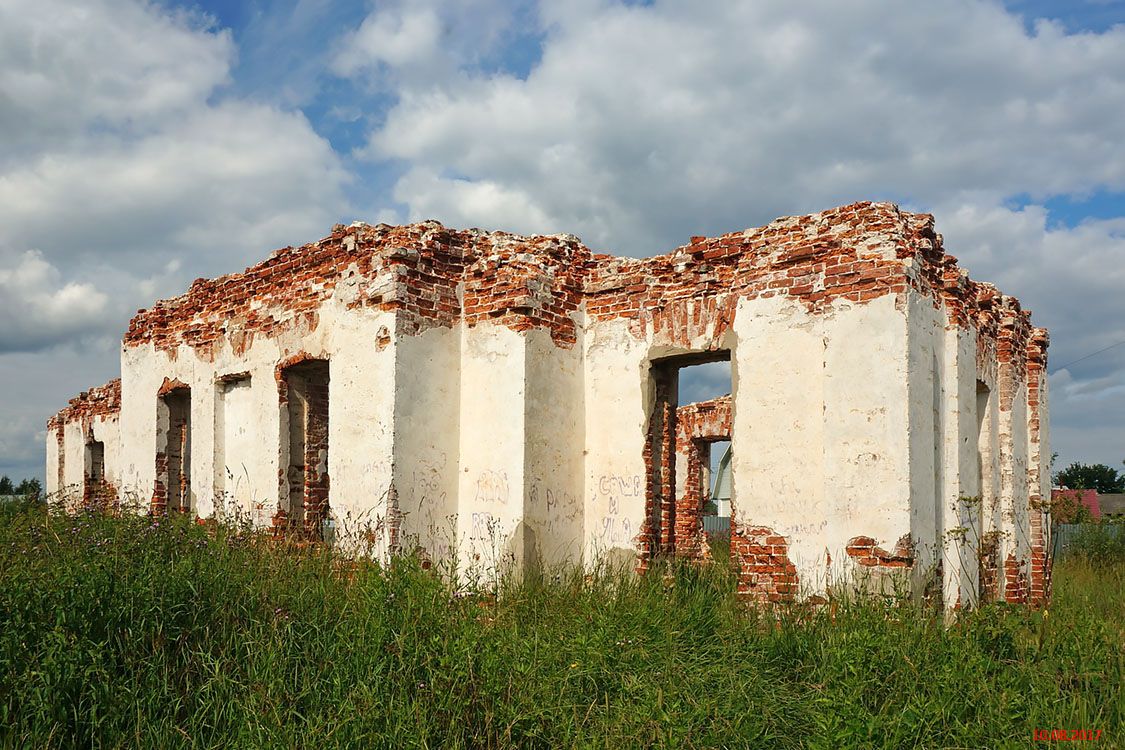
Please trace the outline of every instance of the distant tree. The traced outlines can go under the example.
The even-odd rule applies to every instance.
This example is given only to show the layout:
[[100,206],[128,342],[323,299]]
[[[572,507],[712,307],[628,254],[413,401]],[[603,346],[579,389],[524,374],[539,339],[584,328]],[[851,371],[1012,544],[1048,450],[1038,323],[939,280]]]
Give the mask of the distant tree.
[[7,475],[0,476],[0,495],[12,495],[16,494],[15,489],[11,480]]
[[40,482],[37,478],[28,478],[23,480],[15,489],[15,494],[35,497],[39,497],[42,493],[42,486]]
[[1056,475],[1056,482],[1071,489],[1092,489],[1102,494],[1125,493],[1125,474],[1121,474],[1115,469],[1103,464],[1084,464],[1075,462]]

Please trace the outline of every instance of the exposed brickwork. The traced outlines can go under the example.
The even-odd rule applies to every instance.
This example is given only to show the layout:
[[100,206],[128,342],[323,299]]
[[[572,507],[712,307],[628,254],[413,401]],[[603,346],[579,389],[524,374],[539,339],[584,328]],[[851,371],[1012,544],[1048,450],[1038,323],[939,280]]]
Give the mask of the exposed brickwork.
[[178,379],[172,379],[165,377],[160,387],[157,392],[157,397],[163,397],[178,391],[190,391],[189,386]]
[[119,499],[116,487],[106,479],[87,479],[83,486],[83,507],[94,510],[109,510],[115,508]]
[[100,416],[105,417],[116,416],[120,413],[121,399],[121,381],[118,377],[102,386],[85,391],[70,400],[68,406],[51,417],[47,425],[49,430],[59,430],[67,423],[80,422],[83,426],[83,433],[88,433],[92,418]]
[[272,517],[270,526],[272,538],[277,541],[283,539],[288,535],[289,527],[289,517],[287,512],[279,507]]
[[677,453],[687,457],[687,475],[684,482],[684,490],[676,502],[674,547],[676,556],[694,559],[707,556],[708,548],[702,526],[702,507],[709,499],[709,488],[704,481],[704,467],[710,464],[710,446],[713,441],[730,440],[731,424],[731,397],[727,396],[682,406],[677,409]]
[[207,358],[225,337],[236,353],[246,350],[257,337],[271,338],[290,328],[315,329],[319,323],[318,308],[333,296],[347,306],[399,312],[400,333],[411,334],[433,325],[490,321],[520,329],[547,327],[560,345],[572,345],[576,338],[573,314],[581,300],[581,281],[591,255],[573,236],[522,236],[476,230],[454,231],[432,221],[401,227],[357,225],[335,227],[329,238],[298,248],[285,248],[242,273],[195,281],[185,295],[158,303],[134,316],[123,342],[129,347],[147,343],[171,352],[183,343]]
[[321,381],[313,381],[306,386],[307,402],[307,419],[305,457],[305,478],[303,492],[303,519],[307,536],[319,538],[323,520],[328,510],[330,480],[327,465],[329,428],[328,401],[329,384],[326,378]]
[[876,545],[876,540],[868,536],[857,536],[849,540],[846,549],[847,555],[858,564],[865,567],[880,568],[908,568],[914,565],[914,548],[909,533],[899,539],[893,552],[889,552]]
[[329,511],[330,479],[328,469],[329,439],[329,362],[303,353],[288,359],[278,370],[279,404],[288,411],[289,434],[286,438],[289,446],[288,468],[283,466],[289,491],[289,508],[280,510],[285,513],[283,525],[275,515],[274,529],[292,530],[299,514],[301,534],[308,539],[320,538],[322,524]]
[[155,514],[161,514],[169,511],[186,512],[190,510],[190,476],[190,428],[191,412],[190,389],[179,381],[166,379],[158,392],[158,406],[167,421],[167,430],[157,438],[159,447],[155,455],[155,476],[153,493],[150,503],[150,511]]
[[650,329],[660,341],[685,345],[705,340],[716,350],[732,321],[737,300],[786,296],[817,311],[839,299],[859,303],[914,288],[944,300],[954,319],[963,323],[978,314],[977,298],[991,287],[970,281],[951,256],[945,256],[931,216],[905,213],[891,204],[857,203],[812,215],[780,219],[766,226],[712,238],[699,237],[668,254],[642,259],[595,255],[570,235],[524,237],[505,233],[447,229],[434,221],[399,227],[365,225],[337,226],[329,237],[299,248],[285,248],[243,273],[196,281],[185,295],[161,302],[135,315],[125,336],[126,347],[148,343],[167,351],[186,344],[207,357],[225,337],[239,353],[257,337],[272,337],[292,327],[316,328],[319,307],[333,296],[347,306],[397,311],[399,332],[407,335],[431,326],[490,321],[521,330],[537,327],[548,329],[557,343],[567,347],[577,340],[574,316],[584,301],[587,315],[594,320],[628,319],[638,336]]
[[1004,598],[1007,603],[1022,604],[1029,603],[1030,588],[1027,572],[1023,563],[1015,558],[1014,554],[1009,553],[1004,566],[1005,577]]
[[84,508],[107,510],[115,506],[117,499],[116,489],[105,478],[105,466],[104,443],[96,441],[89,436],[86,447],[87,457],[87,464],[84,468],[82,504]]
[[654,365],[652,371],[655,388],[655,400],[649,422],[648,434],[643,453],[647,476],[645,500],[645,524],[637,538],[639,549],[638,569],[644,571],[654,557],[671,555],[674,551],[675,542],[676,478],[675,474],[677,390],[678,372],[676,366]]
[[788,556],[788,543],[785,537],[776,534],[768,527],[741,526],[732,522],[731,553],[738,568],[738,591],[741,596],[761,601],[776,602],[790,601],[796,596],[798,589],[798,577],[796,568]]
[[978,552],[978,597],[981,604],[998,601],[1000,594],[1000,575],[999,538],[995,531],[984,536],[981,540]]
[[1052,564],[1048,534],[1051,524],[1049,499],[1042,496],[1042,478],[1040,473],[1042,464],[1041,429],[1041,392],[1045,385],[1047,349],[1049,342],[1047,331],[1041,328],[1033,328],[1027,349],[1028,415],[1029,442],[1031,449],[1029,460],[1029,516],[1031,553],[1029,603],[1035,606],[1045,606],[1050,600]]

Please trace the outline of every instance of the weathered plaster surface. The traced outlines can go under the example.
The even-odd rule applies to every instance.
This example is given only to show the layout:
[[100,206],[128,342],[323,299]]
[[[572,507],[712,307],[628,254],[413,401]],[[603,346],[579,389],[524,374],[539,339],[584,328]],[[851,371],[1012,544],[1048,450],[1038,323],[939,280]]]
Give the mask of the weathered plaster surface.
[[[970,279],[943,250],[931,217],[900,212],[894,205],[862,203],[715,238],[696,237],[670,254],[637,260],[593,254],[569,235],[531,237],[447,229],[432,221],[403,227],[339,226],[320,243],[280,250],[247,272],[195,283],[185,295],[137,313],[123,341],[119,400],[90,391],[53,418],[48,433],[48,486],[53,493],[88,483],[85,453],[92,439],[105,443],[106,479],[119,494],[156,500],[162,448],[157,405],[169,388],[190,389],[190,512],[203,516],[238,511],[262,526],[283,524],[292,485],[325,481],[334,534],[379,556],[415,552],[429,563],[454,562],[462,572],[606,558],[645,568],[663,554],[707,555],[684,497],[706,473],[677,453],[677,369],[703,360],[731,361],[732,551],[745,595],[774,600],[823,592],[860,574],[878,576],[963,607],[987,597],[1042,601],[1050,588],[1040,498],[1047,495],[1046,336],[1012,298]],[[285,368],[311,360],[328,362],[327,447],[294,468],[287,455],[303,438],[286,404]]]

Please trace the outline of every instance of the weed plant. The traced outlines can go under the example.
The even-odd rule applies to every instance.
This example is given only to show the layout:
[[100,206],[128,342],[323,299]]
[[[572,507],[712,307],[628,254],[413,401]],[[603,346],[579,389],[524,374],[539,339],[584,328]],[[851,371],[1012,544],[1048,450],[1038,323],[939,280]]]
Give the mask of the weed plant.
[[640,577],[609,568],[532,571],[484,590],[462,591],[410,558],[388,566],[342,559],[322,550],[279,546],[236,529],[205,529],[184,519],[47,514],[33,506],[5,518],[0,537],[0,744],[6,747],[465,748],[669,747],[788,748],[1028,747],[1035,728],[1103,728],[1102,748],[1125,744],[1122,696],[1125,632],[1125,560],[1075,557],[1056,569],[1051,613],[998,604],[960,615],[953,624],[903,601],[833,601],[826,605],[762,609],[736,599],[731,573],[720,566],[675,566]]

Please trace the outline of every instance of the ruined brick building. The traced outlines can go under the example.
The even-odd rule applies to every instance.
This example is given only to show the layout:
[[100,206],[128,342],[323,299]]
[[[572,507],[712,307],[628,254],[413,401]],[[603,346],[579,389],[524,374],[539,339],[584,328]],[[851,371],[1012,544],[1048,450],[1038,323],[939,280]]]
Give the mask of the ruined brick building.
[[[204,516],[236,507],[259,523],[317,537],[331,518],[335,529],[361,529],[380,555],[411,551],[472,566],[505,554],[519,561],[586,561],[605,554],[646,567],[660,556],[705,557],[700,524],[710,443],[731,440],[731,551],[745,593],[772,600],[820,592],[858,572],[907,580],[916,592],[931,586],[951,606],[989,598],[1041,602],[1047,593],[1046,335],[1014,299],[970,278],[944,250],[931,216],[905,213],[889,203],[861,203],[713,238],[699,237],[665,255],[636,260],[592,253],[571,235],[533,236],[446,228],[437,223],[338,226],[319,243],[282,249],[245,272],[193,283],[187,293],[137,313],[123,339],[120,380],[82,394],[48,423],[48,489],[88,503],[129,494],[157,512],[180,510]],[[731,395],[701,404],[679,405],[680,368],[708,361],[730,362]]]

